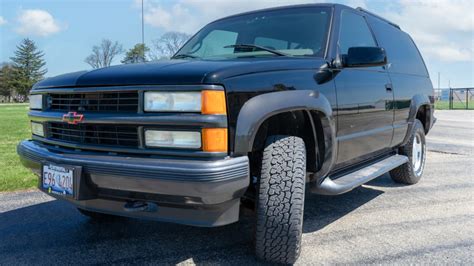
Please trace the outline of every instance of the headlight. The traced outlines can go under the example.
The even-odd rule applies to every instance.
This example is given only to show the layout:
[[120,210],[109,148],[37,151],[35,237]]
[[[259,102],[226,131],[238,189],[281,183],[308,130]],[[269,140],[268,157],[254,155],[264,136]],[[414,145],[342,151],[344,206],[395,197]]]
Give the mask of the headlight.
[[29,98],[29,105],[30,109],[37,109],[41,110],[43,106],[43,99],[41,94],[38,94],[34,95],[30,95]]
[[35,122],[31,122],[31,130],[33,135],[35,135],[39,136],[44,137],[44,129],[43,124]]
[[201,132],[185,131],[169,131],[149,130],[145,130],[145,142],[146,146],[151,147],[174,148],[186,148],[197,149],[201,148]]
[[225,92],[222,90],[204,90],[197,92],[161,92],[149,91],[144,93],[144,110],[148,112],[199,112],[206,115],[226,115],[226,107]]
[[201,92],[145,92],[144,99],[145,105],[144,107],[145,111],[158,112],[201,112]]

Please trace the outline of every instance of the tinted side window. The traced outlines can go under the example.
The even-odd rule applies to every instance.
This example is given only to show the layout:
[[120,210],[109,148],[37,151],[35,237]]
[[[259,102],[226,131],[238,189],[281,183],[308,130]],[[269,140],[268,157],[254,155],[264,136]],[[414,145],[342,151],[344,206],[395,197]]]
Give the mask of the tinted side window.
[[371,32],[364,18],[361,16],[349,11],[343,10],[341,14],[341,22],[340,26],[339,39],[338,43],[341,54],[347,54],[348,49],[351,47],[373,47],[377,46],[374,40]]
[[391,65],[388,71],[394,73],[401,73],[428,76],[426,68],[419,52],[409,35],[398,29],[377,18],[369,17],[368,20],[374,32],[380,47],[383,47],[386,51],[388,61]]

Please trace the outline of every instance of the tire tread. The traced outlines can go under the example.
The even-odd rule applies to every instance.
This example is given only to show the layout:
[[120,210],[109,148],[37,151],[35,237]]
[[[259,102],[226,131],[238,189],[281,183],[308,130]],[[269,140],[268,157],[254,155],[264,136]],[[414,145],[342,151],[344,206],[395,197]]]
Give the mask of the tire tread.
[[268,138],[266,147],[263,154],[257,209],[256,246],[256,252],[258,257],[265,260],[278,263],[291,264],[295,262],[300,253],[304,204],[305,179],[306,171],[306,154],[304,141],[300,138],[292,136],[272,136]]

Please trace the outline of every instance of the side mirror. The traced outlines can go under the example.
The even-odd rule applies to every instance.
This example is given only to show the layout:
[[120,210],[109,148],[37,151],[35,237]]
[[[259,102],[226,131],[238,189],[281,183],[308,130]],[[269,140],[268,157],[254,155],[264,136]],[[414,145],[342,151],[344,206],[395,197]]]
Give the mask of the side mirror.
[[379,47],[350,47],[348,50],[348,54],[342,56],[343,62],[343,67],[364,67],[379,66],[383,66],[387,64],[387,59],[386,54],[384,49]]

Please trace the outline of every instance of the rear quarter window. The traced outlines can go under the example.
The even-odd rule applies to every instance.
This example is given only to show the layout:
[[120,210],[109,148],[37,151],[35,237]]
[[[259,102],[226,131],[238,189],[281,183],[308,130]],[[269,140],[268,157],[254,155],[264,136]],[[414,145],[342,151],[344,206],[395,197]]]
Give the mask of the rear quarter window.
[[388,70],[393,73],[413,74],[416,75],[428,76],[427,70],[422,58],[412,39],[408,34],[393,26],[377,18],[368,17],[368,21],[375,35],[380,47],[382,47],[386,50],[388,62],[392,65]]

